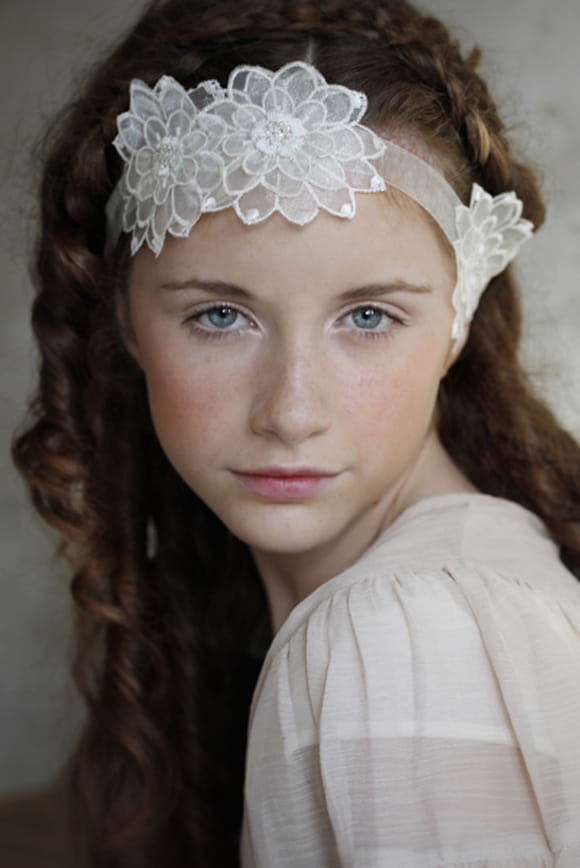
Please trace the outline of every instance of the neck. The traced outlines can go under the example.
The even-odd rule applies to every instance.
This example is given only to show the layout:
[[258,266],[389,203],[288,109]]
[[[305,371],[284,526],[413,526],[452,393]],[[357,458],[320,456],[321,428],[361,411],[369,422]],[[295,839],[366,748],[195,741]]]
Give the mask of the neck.
[[448,493],[477,490],[459,469],[443,447],[435,431],[430,431],[412,471],[403,477],[385,494],[378,507],[358,517],[335,539],[314,549],[294,553],[279,553],[252,549],[252,554],[266,591],[273,631],[277,632],[293,607],[317,588],[355,563],[384,530],[406,509],[425,498]]

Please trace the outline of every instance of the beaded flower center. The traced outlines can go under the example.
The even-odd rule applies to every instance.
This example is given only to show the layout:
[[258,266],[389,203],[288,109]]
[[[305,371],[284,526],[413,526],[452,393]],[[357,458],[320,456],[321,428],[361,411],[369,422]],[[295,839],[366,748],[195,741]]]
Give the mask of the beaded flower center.
[[178,168],[182,160],[182,147],[179,141],[176,137],[165,136],[160,142],[154,150],[152,165],[153,170],[157,176],[162,177],[167,175]]
[[252,138],[256,147],[265,154],[288,156],[300,147],[306,131],[302,123],[295,117],[273,113],[268,117],[257,124],[252,133]]

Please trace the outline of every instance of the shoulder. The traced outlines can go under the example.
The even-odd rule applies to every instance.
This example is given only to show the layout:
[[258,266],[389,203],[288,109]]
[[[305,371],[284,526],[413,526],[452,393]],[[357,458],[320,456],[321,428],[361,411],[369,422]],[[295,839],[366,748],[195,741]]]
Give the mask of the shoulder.
[[[384,626],[401,617],[409,630],[411,623],[423,626],[423,615],[427,616],[425,630],[435,619],[435,612],[445,621],[465,621],[465,613],[474,615],[475,595],[483,590],[498,594],[507,593],[509,584],[513,593],[543,592],[554,599],[577,598],[580,593],[580,584],[560,561],[558,548],[542,521],[534,514],[511,501],[480,494],[452,494],[427,499],[412,506],[384,531],[352,566],[319,587],[293,609],[272,642],[271,651],[277,651],[287,644],[295,633],[307,628],[312,636],[319,628],[328,638],[342,639],[357,623],[363,625],[373,641],[384,640]],[[346,628],[341,625],[342,618],[347,620]]]
[[402,570],[386,577],[374,576],[342,588],[319,602],[295,631],[267,656],[254,696],[251,726],[254,733],[280,733],[278,748],[288,757],[308,747],[335,739],[386,738],[411,736],[477,738],[513,745],[513,735],[498,689],[495,667],[479,624],[452,575],[444,570]]
[[482,717],[493,729],[507,732],[501,697],[503,684],[513,694],[514,671],[518,671],[523,695],[538,696],[537,671],[554,669],[560,662],[573,666],[580,657],[580,584],[559,562],[557,550],[538,518],[514,504],[489,504],[490,510],[450,507],[438,510],[435,517],[425,505],[390,530],[353,567],[316,590],[292,611],[269,647],[256,689],[254,706],[268,706],[273,711],[283,695],[300,716],[307,707],[311,722],[302,731],[310,730],[325,708],[327,722],[343,716],[345,700],[355,720],[382,717],[414,720],[418,696],[423,704],[422,714],[461,720],[466,701],[480,726]]

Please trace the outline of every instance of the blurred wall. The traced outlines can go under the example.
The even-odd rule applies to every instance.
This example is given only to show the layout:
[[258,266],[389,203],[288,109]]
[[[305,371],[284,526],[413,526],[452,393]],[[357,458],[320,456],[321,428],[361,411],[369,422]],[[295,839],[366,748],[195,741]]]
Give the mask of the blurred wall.
[[[33,235],[36,205],[34,200],[35,168],[30,152],[36,136],[82,75],[83,68],[134,17],[141,4],[138,0],[51,0],[0,0],[0,227],[0,373],[2,457],[0,463],[0,509],[3,558],[0,576],[0,795],[43,786],[56,776],[76,739],[84,715],[68,672],[71,609],[66,571],[53,557],[55,539],[32,513],[23,486],[10,465],[9,442],[33,385],[36,360],[27,317],[32,293],[27,271],[28,252]],[[485,52],[487,77],[517,140],[542,171],[549,214],[546,225],[523,251],[517,264],[525,291],[526,336],[522,356],[538,387],[552,403],[564,424],[580,438],[580,392],[576,385],[580,368],[580,300],[577,286],[580,269],[580,159],[580,64],[577,46],[580,33],[580,6],[573,0],[426,0],[421,4],[448,22],[466,47],[478,42]]]

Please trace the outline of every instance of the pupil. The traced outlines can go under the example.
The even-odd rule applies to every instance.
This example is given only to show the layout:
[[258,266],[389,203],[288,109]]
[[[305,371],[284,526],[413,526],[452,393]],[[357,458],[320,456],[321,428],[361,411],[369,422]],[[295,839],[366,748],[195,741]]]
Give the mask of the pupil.
[[237,312],[231,308],[226,306],[213,309],[207,314],[213,326],[222,327],[228,326],[234,323],[237,316]]
[[382,312],[377,309],[372,307],[362,308],[354,312],[353,318],[357,326],[368,329],[376,327],[380,324],[382,317]]

